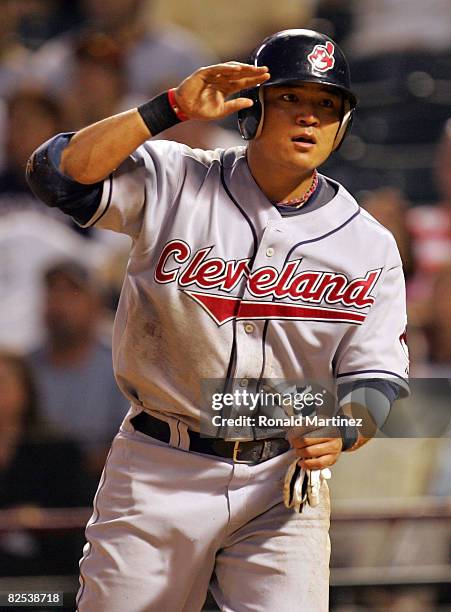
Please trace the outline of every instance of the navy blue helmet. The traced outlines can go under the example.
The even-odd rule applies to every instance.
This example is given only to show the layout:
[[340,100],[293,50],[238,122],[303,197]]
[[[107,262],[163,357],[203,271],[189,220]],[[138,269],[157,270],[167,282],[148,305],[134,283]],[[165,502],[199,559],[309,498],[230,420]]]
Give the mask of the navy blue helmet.
[[311,30],[301,29],[292,29],[279,32],[267,38],[253,51],[249,63],[258,66],[267,66],[271,77],[262,85],[241,91],[239,96],[251,98],[254,103],[252,107],[240,110],[238,114],[238,122],[241,135],[245,140],[250,140],[258,136],[262,128],[264,115],[263,96],[263,87],[281,84],[295,84],[301,82],[309,82],[323,84],[339,90],[343,95],[344,102],[341,123],[334,145],[335,151],[341,144],[350,128],[357,99],[351,89],[350,72],[348,63],[342,51],[334,41],[325,35]]

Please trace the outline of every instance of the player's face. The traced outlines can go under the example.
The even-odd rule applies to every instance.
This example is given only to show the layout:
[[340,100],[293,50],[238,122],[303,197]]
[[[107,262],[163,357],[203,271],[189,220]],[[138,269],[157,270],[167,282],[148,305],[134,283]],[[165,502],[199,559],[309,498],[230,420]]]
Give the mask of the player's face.
[[272,156],[276,165],[299,170],[309,171],[321,165],[331,154],[339,126],[342,112],[342,96],[332,88],[314,83],[304,83],[297,85],[267,87],[264,91],[264,119],[262,131],[259,137],[252,142],[252,146],[258,149],[265,157]]

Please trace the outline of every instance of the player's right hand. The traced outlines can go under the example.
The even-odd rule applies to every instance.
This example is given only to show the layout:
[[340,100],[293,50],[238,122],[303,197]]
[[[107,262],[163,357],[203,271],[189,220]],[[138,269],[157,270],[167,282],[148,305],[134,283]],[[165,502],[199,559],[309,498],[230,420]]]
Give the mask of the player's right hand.
[[230,96],[245,88],[255,87],[267,81],[270,77],[267,66],[259,67],[234,61],[200,68],[184,80],[175,90],[175,98],[178,106],[183,113],[191,119],[204,120],[212,120],[222,118],[241,109],[252,106],[252,101],[248,98],[239,97],[231,100],[226,100]]

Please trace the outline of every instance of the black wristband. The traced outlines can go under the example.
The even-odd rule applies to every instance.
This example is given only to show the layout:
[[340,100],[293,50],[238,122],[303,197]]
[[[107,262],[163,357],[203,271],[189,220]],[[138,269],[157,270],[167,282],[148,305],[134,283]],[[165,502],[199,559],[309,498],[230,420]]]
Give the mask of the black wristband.
[[339,428],[342,440],[342,451],[346,451],[353,447],[356,442],[357,442],[358,438],[358,428],[354,425],[340,423]]
[[180,122],[169,101],[168,92],[164,92],[151,100],[137,107],[137,109],[152,136],[154,136]]

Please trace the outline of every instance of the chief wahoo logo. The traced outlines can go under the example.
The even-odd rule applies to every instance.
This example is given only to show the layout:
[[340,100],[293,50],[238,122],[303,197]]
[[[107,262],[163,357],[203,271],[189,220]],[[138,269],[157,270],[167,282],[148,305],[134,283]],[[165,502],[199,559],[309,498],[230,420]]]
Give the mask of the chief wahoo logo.
[[313,70],[324,73],[332,69],[335,63],[334,52],[334,46],[332,42],[328,41],[325,45],[315,45],[312,51],[307,57],[312,66]]

